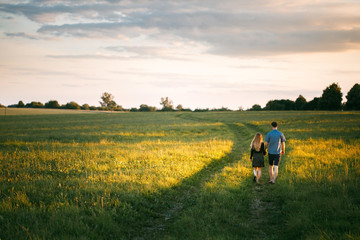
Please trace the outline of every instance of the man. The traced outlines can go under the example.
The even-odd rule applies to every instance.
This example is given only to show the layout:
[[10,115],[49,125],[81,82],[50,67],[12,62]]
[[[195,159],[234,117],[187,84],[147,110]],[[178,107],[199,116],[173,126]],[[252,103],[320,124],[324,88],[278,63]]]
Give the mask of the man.
[[278,175],[278,166],[281,158],[281,154],[285,154],[285,141],[286,141],[285,137],[283,133],[277,130],[278,126],[277,122],[273,122],[271,123],[272,129],[272,131],[267,134],[265,140],[265,147],[268,148],[269,170],[269,174],[270,180],[269,182],[274,184]]

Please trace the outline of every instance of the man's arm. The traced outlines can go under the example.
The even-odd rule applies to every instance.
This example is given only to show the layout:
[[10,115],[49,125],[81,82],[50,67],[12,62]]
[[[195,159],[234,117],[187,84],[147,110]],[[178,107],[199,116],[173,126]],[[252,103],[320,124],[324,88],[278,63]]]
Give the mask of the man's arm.
[[285,154],[285,142],[282,142],[281,145],[282,152],[280,153]]

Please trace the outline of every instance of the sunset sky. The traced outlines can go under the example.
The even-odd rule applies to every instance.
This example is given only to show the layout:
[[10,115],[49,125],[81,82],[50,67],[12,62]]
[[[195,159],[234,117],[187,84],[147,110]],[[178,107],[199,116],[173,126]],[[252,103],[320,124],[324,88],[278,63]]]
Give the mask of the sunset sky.
[[160,108],[160,97],[169,97],[176,105],[181,104],[187,108],[214,108],[227,107],[231,109],[248,108],[255,104],[265,105],[270,99],[296,99],[301,93],[308,101],[321,96],[323,90],[332,83],[339,83],[343,93],[343,100],[352,86],[360,81],[360,0],[300,0],[294,1],[270,0],[183,0],[179,1],[149,0],[66,0],[62,1],[52,0],[0,0],[0,103],[4,105],[16,104],[20,99],[24,102],[58,100],[61,105],[74,100],[80,104],[99,105],[100,97],[103,92],[108,92],[115,96],[116,103],[126,108],[137,107],[142,103]]

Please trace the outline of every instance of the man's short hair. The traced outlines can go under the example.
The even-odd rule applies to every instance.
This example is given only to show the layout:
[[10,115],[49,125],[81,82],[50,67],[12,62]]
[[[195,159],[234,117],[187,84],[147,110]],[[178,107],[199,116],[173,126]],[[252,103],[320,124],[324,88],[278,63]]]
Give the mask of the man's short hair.
[[271,126],[275,128],[278,126],[277,121],[276,123],[275,121],[271,123]]

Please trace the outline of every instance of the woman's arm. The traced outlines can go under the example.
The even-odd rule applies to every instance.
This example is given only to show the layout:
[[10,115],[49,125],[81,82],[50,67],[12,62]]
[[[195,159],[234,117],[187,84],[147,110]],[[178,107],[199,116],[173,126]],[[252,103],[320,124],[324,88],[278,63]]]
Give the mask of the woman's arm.
[[266,157],[267,153],[266,150],[265,145],[266,144],[262,143],[261,150],[264,156],[265,155]]

